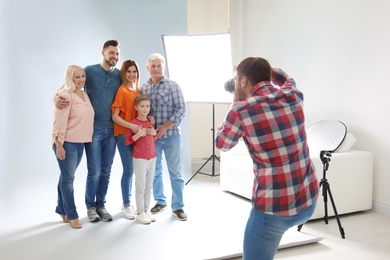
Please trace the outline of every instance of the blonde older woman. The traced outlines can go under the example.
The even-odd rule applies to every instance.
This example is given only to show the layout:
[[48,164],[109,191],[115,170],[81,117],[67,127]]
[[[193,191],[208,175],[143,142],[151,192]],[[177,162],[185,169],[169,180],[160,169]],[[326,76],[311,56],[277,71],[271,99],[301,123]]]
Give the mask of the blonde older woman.
[[58,94],[70,102],[68,107],[61,109],[54,108],[54,119],[52,137],[53,149],[57,159],[60,170],[60,175],[58,185],[58,199],[57,206],[55,211],[61,216],[64,222],[70,223],[71,227],[78,229],[82,227],[76,208],[74,200],[74,191],[73,184],[76,170],[82,158],[84,149],[84,143],[91,142],[92,140],[94,116],[94,111],[88,95],[83,90],[85,83],[86,76],[83,68],[76,65],[69,65],[66,70],[64,87],[59,90]]

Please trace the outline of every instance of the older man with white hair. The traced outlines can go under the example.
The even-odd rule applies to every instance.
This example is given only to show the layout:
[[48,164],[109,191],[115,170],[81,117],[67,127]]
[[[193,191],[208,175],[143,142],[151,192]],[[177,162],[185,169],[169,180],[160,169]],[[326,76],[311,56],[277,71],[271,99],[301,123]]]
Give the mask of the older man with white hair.
[[184,97],[180,86],[174,81],[168,78],[164,75],[165,63],[164,57],[158,53],[154,53],[149,56],[147,62],[147,68],[150,74],[150,79],[144,84],[139,89],[141,93],[147,95],[151,100],[152,104],[151,115],[155,118],[157,134],[155,138],[156,152],[157,158],[155,175],[153,187],[153,193],[156,204],[151,210],[152,214],[156,214],[166,209],[167,207],[166,197],[164,191],[162,171],[162,153],[164,152],[165,159],[167,164],[169,173],[172,190],[172,215],[179,220],[183,221],[187,220],[187,214],[183,211],[184,204],[183,199],[184,181],[182,171],[182,145],[180,129],[180,124],[186,113],[186,106]]

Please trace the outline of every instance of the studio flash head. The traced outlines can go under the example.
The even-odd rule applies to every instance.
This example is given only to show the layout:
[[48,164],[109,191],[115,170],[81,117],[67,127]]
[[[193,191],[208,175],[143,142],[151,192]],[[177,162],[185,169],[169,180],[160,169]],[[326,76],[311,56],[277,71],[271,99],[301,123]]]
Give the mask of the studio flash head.
[[233,78],[225,82],[224,87],[225,91],[226,91],[233,94],[234,93],[235,85],[235,79]]

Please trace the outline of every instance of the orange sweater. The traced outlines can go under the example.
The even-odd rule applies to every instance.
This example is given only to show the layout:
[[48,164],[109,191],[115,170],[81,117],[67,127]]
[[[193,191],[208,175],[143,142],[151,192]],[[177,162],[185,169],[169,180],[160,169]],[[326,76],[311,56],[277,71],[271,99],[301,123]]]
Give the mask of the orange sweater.
[[[118,106],[120,110],[119,116],[126,121],[129,122],[135,118],[136,118],[137,114],[137,113],[134,107],[134,103],[135,97],[140,93],[136,90],[133,90],[123,85],[118,89],[113,105],[112,103],[111,111],[112,109],[112,113],[113,115],[115,111]],[[128,129],[114,122],[114,135],[117,136],[121,134],[126,134],[126,130]]]

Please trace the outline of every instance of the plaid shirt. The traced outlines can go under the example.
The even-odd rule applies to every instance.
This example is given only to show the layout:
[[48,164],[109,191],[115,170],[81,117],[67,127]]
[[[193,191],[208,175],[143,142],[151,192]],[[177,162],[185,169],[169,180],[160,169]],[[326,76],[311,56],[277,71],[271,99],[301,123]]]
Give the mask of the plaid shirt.
[[223,151],[227,151],[236,145],[242,136],[253,160],[254,174],[254,180],[252,200],[253,207],[265,213],[274,215],[285,216],[295,215],[305,209],[316,201],[319,187],[313,163],[310,159],[306,138],[306,133],[304,125],[303,100],[303,94],[295,87],[295,81],[280,69],[273,69],[271,81],[281,87],[275,87],[268,81],[260,82],[255,86],[251,97],[244,101],[240,101],[233,104],[224,121],[218,128],[216,139],[216,146]]
[[151,100],[151,110],[150,114],[155,118],[156,128],[163,124],[168,120],[172,121],[174,125],[168,129],[162,138],[174,135],[180,135],[180,130],[179,126],[182,120],[186,114],[186,106],[184,97],[180,87],[177,83],[164,76],[157,84],[155,88],[150,78],[145,84],[143,84],[139,89],[140,93],[147,95]]

